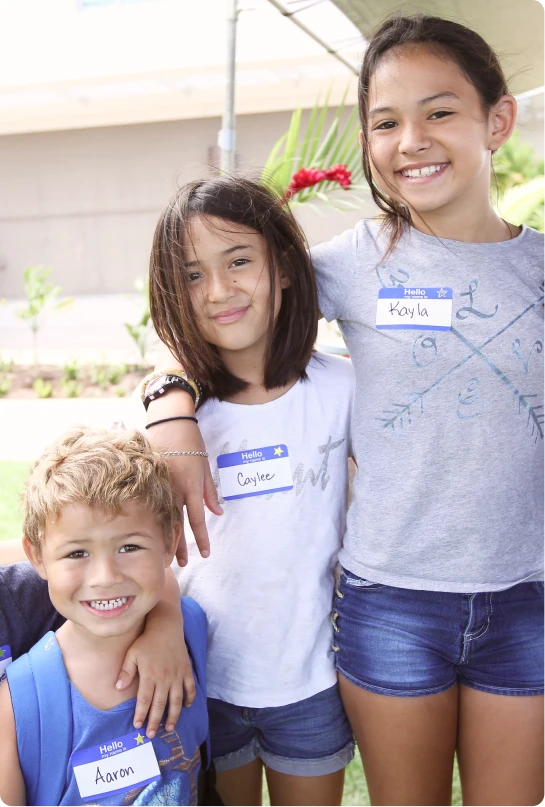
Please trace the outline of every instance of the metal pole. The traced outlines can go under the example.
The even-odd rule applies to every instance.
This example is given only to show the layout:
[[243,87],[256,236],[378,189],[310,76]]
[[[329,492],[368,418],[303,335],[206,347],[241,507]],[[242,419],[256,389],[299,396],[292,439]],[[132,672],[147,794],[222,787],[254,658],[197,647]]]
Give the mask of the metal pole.
[[227,14],[226,18],[227,28],[227,68],[224,109],[221,129],[218,136],[218,144],[221,150],[221,172],[232,173],[235,169],[236,138],[235,107],[235,82],[236,60],[236,33],[238,14],[237,0],[226,0],[227,6]]
[[283,16],[288,18],[298,27],[302,30],[329,53],[338,60],[353,73],[357,76],[359,75],[359,69],[328,43],[316,34],[295,16],[296,12],[291,11],[279,0],[268,0]]

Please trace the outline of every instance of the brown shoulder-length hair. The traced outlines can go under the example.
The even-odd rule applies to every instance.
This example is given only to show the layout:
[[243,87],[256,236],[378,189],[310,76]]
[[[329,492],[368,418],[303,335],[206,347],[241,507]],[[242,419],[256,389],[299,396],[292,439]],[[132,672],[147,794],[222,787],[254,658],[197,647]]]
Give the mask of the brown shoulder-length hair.
[[381,60],[390,50],[409,45],[416,46],[425,46],[453,61],[478,93],[484,113],[488,115],[489,111],[509,90],[498,58],[493,50],[480,35],[461,24],[441,18],[422,14],[411,16],[393,16],[382,23],[372,36],[365,54],[359,78],[358,99],[363,145],[362,154],[364,175],[370,187],[374,201],[383,213],[383,229],[388,239],[385,258],[391,254],[403,232],[412,222],[409,209],[387,195],[378,188],[372,177],[368,114],[369,110],[368,104],[371,80]]
[[[318,309],[316,283],[304,235],[289,208],[263,186],[246,178],[223,175],[208,179],[191,182],[179,189],[160,216],[153,239],[149,275],[150,305],[152,320],[159,337],[189,374],[200,382],[203,388],[203,400],[209,397],[226,398],[246,388],[247,382],[231,373],[226,367],[216,347],[205,340],[199,331],[189,295],[185,254],[190,238],[188,228],[195,217],[215,217],[224,221],[228,232],[229,224],[247,228],[263,237],[266,244],[270,281],[270,303],[265,366],[263,383],[267,390],[284,386],[294,379],[304,379],[317,333]],[[290,284],[283,290],[281,306],[275,323],[275,274],[281,268]]]

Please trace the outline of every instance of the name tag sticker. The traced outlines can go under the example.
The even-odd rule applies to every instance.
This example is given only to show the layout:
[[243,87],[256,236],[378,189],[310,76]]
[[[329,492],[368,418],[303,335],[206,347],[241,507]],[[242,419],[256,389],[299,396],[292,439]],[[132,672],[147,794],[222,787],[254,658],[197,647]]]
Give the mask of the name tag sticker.
[[395,288],[383,288],[379,290],[377,303],[376,324],[376,329],[450,330],[452,317],[453,292],[451,288],[443,288],[397,287]]
[[152,741],[137,730],[114,740],[107,740],[104,744],[76,751],[72,754],[71,761],[81,799],[85,801],[94,799],[98,796],[114,795],[159,780],[161,775]]
[[222,495],[225,500],[236,499],[293,489],[293,479],[287,446],[283,443],[279,445],[219,455],[217,459]]
[[7,677],[6,668],[12,661],[12,655],[10,647],[8,644],[0,646],[0,685]]

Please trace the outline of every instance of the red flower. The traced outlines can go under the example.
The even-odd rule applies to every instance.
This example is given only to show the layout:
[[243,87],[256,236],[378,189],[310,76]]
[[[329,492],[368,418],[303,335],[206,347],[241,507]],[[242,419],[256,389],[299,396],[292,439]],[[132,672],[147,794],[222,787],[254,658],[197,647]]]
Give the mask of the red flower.
[[323,181],[336,181],[344,188],[351,186],[351,173],[345,164],[338,164],[324,170],[313,168],[302,168],[294,174],[285,194],[285,199],[288,199],[296,193],[308,187],[311,187]]

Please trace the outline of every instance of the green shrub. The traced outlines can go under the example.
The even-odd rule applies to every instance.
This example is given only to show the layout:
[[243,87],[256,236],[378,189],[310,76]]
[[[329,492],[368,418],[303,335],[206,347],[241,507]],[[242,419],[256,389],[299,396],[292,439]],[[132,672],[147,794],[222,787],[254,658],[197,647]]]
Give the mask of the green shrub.
[[70,381],[77,381],[80,376],[80,368],[77,360],[73,360],[66,363],[62,368],[63,372],[63,380]]
[[4,397],[8,394],[11,384],[10,378],[5,377],[0,377],[0,397]]
[[76,398],[81,396],[82,388],[80,383],[75,379],[71,379],[63,378],[61,383],[62,383],[63,392],[67,398]]
[[38,378],[34,381],[33,386],[34,390],[38,396],[38,397],[42,399],[51,398],[53,394],[53,388],[50,383],[45,381],[41,378]]

